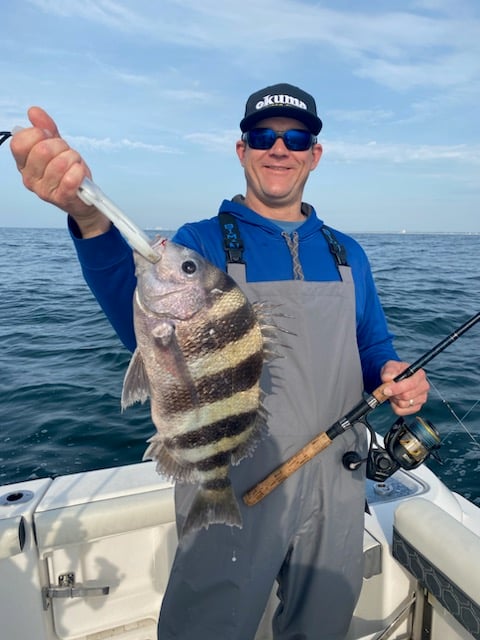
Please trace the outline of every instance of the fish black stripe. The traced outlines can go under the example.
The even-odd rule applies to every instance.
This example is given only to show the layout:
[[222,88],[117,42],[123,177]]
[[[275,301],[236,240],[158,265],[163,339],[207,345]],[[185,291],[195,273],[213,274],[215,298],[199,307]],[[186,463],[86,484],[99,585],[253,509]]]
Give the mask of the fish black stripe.
[[244,360],[229,368],[212,375],[207,376],[197,381],[196,388],[200,402],[204,399],[209,403],[215,402],[232,396],[238,393],[249,389],[256,384],[259,379],[263,363],[263,352],[258,352],[250,355]]
[[230,461],[230,452],[221,452],[196,463],[194,464],[195,468],[202,472],[209,472],[213,470],[218,468],[227,467]]
[[202,483],[202,487],[206,490],[217,491],[223,491],[232,485],[228,477],[226,478],[220,478],[212,480],[207,481]]
[[[216,269],[212,269],[208,274],[205,282],[205,286],[208,291],[216,290],[220,290],[224,292],[228,292],[237,288],[238,286],[231,276],[230,276],[224,271]],[[210,294],[213,301],[217,298],[216,291]]]
[[180,450],[185,449],[192,449],[205,446],[213,445],[226,437],[232,437],[240,434],[252,425],[255,420],[257,415],[257,411],[250,411],[237,415],[227,417],[223,419],[202,427],[194,431],[166,439],[164,443],[167,448]]
[[210,322],[204,322],[198,327],[188,326],[189,335],[182,336],[182,349],[187,359],[191,357],[196,358],[222,349],[248,333],[255,325],[257,321],[254,312],[246,299],[245,303],[240,307],[233,310],[220,318],[215,318]]
[[168,390],[168,394],[163,400],[162,405],[163,411],[167,416],[180,412],[185,412],[196,407],[212,403],[230,397],[239,392],[250,389],[258,381],[263,363],[263,352],[258,352],[251,355],[241,362],[232,367],[227,368],[215,374],[209,375],[196,381],[195,386],[196,396],[192,397],[191,387],[184,385],[179,385]]

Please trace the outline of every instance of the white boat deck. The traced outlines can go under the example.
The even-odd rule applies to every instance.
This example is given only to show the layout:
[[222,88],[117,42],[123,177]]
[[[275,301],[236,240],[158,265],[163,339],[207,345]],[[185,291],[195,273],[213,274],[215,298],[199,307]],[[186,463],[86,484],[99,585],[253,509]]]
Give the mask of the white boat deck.
[[[157,617],[176,547],[172,486],[157,476],[152,462],[22,483],[0,488],[0,594],[1,638],[7,640],[156,640]],[[450,491],[424,466],[412,473],[398,472],[384,483],[368,483],[367,492],[371,513],[365,515],[364,584],[347,640],[367,640],[408,639],[455,640],[480,639],[480,574],[470,569],[480,566],[480,509]],[[254,640],[271,640],[270,619],[276,603],[274,595]],[[415,628],[423,624],[423,609],[430,614],[432,631],[429,636],[419,636]],[[439,575],[447,575],[448,586],[435,593]],[[427,574],[432,583],[427,593],[422,586]],[[400,562],[392,556],[392,542],[397,551]]]

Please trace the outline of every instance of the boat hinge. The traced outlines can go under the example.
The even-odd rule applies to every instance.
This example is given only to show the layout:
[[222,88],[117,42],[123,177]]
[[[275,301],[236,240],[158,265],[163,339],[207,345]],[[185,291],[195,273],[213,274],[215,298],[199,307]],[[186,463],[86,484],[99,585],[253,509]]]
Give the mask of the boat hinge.
[[76,583],[74,572],[71,572],[58,575],[58,585],[54,586],[42,587],[42,593],[43,607],[46,611],[49,607],[51,599],[56,598],[82,598],[100,596],[105,596],[109,594],[110,586],[85,585],[80,583]]

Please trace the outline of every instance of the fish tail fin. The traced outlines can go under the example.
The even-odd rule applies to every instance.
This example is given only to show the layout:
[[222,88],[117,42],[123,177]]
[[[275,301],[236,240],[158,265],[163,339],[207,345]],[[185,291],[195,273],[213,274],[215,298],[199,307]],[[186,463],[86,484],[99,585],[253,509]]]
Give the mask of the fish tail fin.
[[201,485],[195,497],[182,528],[181,537],[196,529],[204,528],[208,529],[209,525],[217,523],[232,526],[242,527],[242,519],[237,500],[234,494],[230,479],[220,479],[206,485]]

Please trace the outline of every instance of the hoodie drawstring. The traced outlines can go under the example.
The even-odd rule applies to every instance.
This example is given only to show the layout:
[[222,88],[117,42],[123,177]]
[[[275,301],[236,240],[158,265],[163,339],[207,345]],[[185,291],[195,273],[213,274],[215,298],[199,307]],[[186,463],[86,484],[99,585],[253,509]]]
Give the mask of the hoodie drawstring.
[[285,240],[287,244],[292,257],[294,280],[304,280],[304,276],[301,264],[299,258],[299,247],[298,234],[295,230],[291,235],[284,230],[281,235]]

